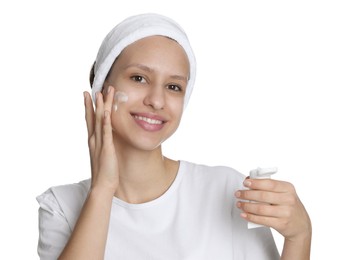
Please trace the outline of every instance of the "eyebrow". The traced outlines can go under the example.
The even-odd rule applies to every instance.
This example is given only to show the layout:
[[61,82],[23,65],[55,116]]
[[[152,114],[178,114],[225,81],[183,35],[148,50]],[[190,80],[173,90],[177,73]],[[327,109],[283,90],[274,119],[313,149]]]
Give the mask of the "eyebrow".
[[[133,63],[128,65],[124,67],[123,66],[123,70],[126,70],[131,67],[135,67],[147,72],[151,73],[155,72],[153,71],[155,70],[145,65],[137,63]],[[187,82],[189,79],[190,78],[180,75],[170,75],[170,78],[180,80]]]

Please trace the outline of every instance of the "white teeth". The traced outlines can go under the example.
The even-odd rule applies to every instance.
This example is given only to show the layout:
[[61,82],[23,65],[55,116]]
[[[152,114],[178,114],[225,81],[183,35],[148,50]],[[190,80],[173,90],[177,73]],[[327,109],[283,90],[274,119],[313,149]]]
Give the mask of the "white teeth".
[[146,117],[135,115],[134,118],[136,118],[136,119],[144,121],[150,124],[162,124],[162,121],[154,119],[151,119]]

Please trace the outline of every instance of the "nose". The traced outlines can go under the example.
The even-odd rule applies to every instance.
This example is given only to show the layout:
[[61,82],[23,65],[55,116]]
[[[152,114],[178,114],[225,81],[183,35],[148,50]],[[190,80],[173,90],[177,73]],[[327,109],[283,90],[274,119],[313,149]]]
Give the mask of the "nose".
[[164,108],[165,104],[165,89],[161,86],[150,86],[146,96],[144,100],[144,104],[151,107],[156,110],[160,110]]

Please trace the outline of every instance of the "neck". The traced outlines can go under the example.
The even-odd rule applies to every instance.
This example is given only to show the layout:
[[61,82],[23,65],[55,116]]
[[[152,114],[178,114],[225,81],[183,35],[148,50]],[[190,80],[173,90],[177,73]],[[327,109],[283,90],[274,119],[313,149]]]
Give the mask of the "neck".
[[163,156],[162,153],[161,146],[151,151],[143,151],[130,147],[117,147],[117,151],[119,164],[119,170],[120,178],[119,187],[115,193],[116,197],[129,203],[139,204],[153,200],[161,196],[171,185],[177,174],[179,163]]

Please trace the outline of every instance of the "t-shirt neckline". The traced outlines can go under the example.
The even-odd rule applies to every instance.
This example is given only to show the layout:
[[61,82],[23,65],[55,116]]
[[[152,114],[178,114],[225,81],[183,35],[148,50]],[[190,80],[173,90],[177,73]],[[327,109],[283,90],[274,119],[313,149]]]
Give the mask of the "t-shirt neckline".
[[155,205],[161,202],[167,198],[176,190],[180,183],[183,175],[185,166],[185,162],[180,160],[179,159],[179,164],[178,171],[174,180],[171,185],[162,195],[155,199],[148,202],[137,204],[129,203],[118,198],[114,196],[113,199],[113,203],[124,208],[133,209],[141,209],[150,207]]

